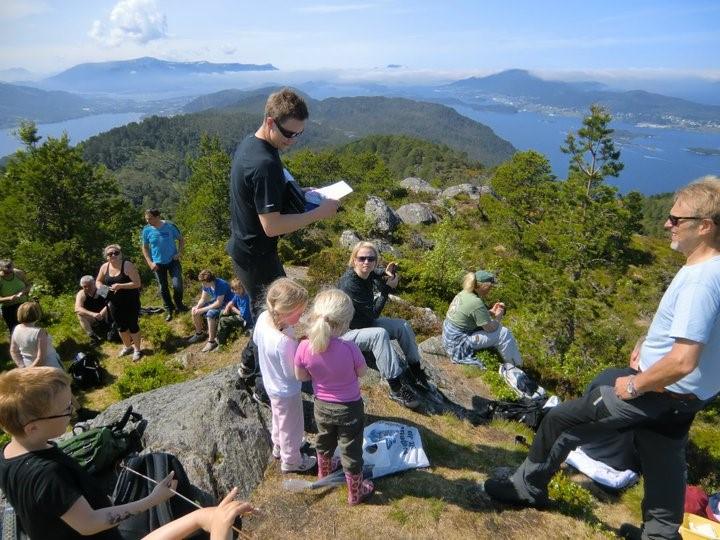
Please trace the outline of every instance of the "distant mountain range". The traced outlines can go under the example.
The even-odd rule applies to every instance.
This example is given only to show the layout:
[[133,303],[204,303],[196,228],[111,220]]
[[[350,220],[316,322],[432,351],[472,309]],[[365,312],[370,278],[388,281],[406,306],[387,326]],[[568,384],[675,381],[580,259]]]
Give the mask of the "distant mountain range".
[[585,114],[591,104],[596,103],[607,107],[615,118],[620,118],[633,123],[644,123],[685,128],[705,128],[720,129],[720,106],[706,105],[640,90],[624,91],[610,91],[600,83],[592,82],[575,83],[543,80],[524,70],[510,70],[485,77],[464,79],[439,88],[440,92],[476,106],[480,105],[499,104],[557,114],[574,113]]
[[194,62],[169,62],[150,57],[121,61],[79,64],[52,77],[45,79],[40,83],[43,88],[67,90],[83,93],[120,93],[132,91],[138,93],[157,91],[180,84],[186,85],[189,79],[215,74],[255,71],[274,71],[278,69],[270,64],[213,63],[204,61]]

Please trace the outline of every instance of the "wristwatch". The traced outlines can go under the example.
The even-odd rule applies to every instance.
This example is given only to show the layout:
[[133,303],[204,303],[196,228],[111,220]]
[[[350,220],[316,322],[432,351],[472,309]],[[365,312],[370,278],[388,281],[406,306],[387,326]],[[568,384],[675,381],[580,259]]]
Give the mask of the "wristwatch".
[[633,375],[629,377],[626,388],[627,393],[633,398],[639,397],[639,393],[635,386],[634,382],[635,376]]

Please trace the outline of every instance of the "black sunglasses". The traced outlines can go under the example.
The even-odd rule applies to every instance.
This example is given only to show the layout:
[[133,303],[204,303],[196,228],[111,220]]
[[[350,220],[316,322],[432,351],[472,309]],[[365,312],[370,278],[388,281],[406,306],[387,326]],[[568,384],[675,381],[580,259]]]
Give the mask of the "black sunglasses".
[[670,222],[672,226],[677,226],[680,222],[680,220],[698,220],[707,219],[702,217],[696,216],[675,216],[669,213],[668,218],[667,218]]
[[360,262],[375,262],[378,258],[374,256],[358,256],[357,255],[356,260]]
[[279,122],[275,119],[273,119],[274,125],[278,130],[285,138],[292,139],[296,138],[303,134],[304,130],[301,130],[297,132],[292,131],[282,127]]
[[72,401],[71,401],[68,406],[65,413],[56,415],[47,416],[36,418],[25,424],[26,425],[32,422],[49,419],[54,419],[58,418],[69,417],[73,415],[74,409],[74,405]]
[[106,256],[115,256],[120,254],[120,251],[108,251],[106,254]]

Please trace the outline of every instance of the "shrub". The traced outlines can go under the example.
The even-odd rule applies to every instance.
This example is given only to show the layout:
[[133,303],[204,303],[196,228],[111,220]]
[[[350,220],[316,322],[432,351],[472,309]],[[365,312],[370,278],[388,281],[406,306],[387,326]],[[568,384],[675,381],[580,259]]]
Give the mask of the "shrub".
[[155,350],[162,349],[168,351],[173,351],[180,337],[174,331],[172,327],[165,322],[162,318],[155,316],[144,318],[142,330],[143,332],[143,338],[150,342]]
[[593,511],[596,505],[595,500],[589,491],[573,482],[562,472],[558,472],[552,479],[548,487],[549,497],[558,503],[561,512],[568,515],[591,521],[595,521]]
[[181,371],[176,367],[171,367],[167,365],[159,358],[148,358],[138,363],[129,366],[114,384],[114,386],[120,399],[125,399],[134,395],[145,392],[171,384],[177,383],[187,379],[187,375]]

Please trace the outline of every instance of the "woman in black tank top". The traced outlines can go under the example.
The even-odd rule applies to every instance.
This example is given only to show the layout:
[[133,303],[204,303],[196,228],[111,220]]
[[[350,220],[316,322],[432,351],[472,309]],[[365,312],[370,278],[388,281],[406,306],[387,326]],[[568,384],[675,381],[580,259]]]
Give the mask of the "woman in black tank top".
[[141,339],[138,321],[140,306],[140,293],[141,281],[138,271],[131,261],[123,259],[120,245],[110,245],[103,250],[108,262],[102,265],[96,279],[98,286],[103,285],[107,286],[111,291],[108,297],[111,314],[117,325],[124,346],[119,352],[118,356],[123,356],[132,353],[135,361],[139,360],[141,356]]

